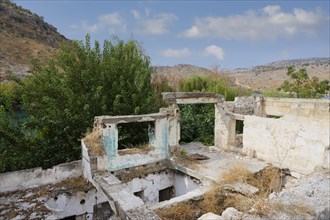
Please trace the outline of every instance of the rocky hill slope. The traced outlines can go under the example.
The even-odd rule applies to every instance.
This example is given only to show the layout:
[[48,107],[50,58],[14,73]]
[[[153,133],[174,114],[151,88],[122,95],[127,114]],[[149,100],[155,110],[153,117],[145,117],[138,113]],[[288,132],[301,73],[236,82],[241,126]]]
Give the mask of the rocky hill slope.
[[7,0],[0,0],[0,77],[0,81],[7,80],[10,73],[14,73],[16,76],[21,77],[28,74],[28,67],[32,58],[35,58],[39,60],[43,63],[45,62],[54,55],[54,51],[58,48],[63,41],[68,41],[64,36],[57,32],[57,29],[53,26],[45,22],[42,17]]
[[293,66],[297,69],[305,68],[307,72],[310,77],[316,76],[321,80],[330,80],[330,58],[311,58],[307,59],[302,59],[286,60],[278,61],[267,64],[254,67],[250,68],[244,68],[232,70],[225,74],[227,76],[233,79],[236,85],[244,86],[244,87],[252,89],[256,91],[263,91],[271,89],[276,89],[282,84],[284,80],[288,79],[287,72],[287,67]]
[[183,77],[199,74],[204,75],[202,74],[207,74],[211,73],[211,70],[205,68],[199,67],[193,65],[187,64],[178,64],[174,66],[157,66],[153,67],[154,70],[156,74],[163,75],[170,75],[174,74]]
[[176,64],[178,65],[170,66],[154,66],[153,68],[154,72],[153,77],[153,81],[156,81],[165,78],[173,88],[176,88],[183,79],[190,76],[195,75],[202,75],[214,73],[211,70],[204,68],[188,64]]

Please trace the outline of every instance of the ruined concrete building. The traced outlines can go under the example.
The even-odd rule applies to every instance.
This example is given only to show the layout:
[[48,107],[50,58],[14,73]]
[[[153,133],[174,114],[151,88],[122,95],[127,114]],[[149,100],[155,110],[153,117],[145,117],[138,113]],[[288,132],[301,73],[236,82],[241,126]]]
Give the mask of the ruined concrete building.
[[[95,116],[94,129],[101,139],[101,149],[86,139],[82,140],[82,160],[60,165],[47,170],[35,169],[0,174],[0,219],[229,219],[330,219],[330,185],[329,108],[330,100],[273,98],[259,97],[238,97],[232,102],[225,101],[223,96],[211,93],[163,93],[163,99],[169,103],[169,107],[160,109],[159,113],[141,115],[119,116]],[[180,146],[180,105],[208,103],[214,104],[215,112],[214,146],[208,147],[196,142]],[[118,149],[119,124],[150,122],[149,137],[149,149]],[[242,134],[237,134],[236,123],[244,123]]]

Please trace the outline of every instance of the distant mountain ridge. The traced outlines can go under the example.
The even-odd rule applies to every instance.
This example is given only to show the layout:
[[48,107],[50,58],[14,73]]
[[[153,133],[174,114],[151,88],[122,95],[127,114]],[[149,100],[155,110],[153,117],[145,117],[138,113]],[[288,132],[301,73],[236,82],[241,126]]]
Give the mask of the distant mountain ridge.
[[278,88],[284,81],[284,80],[288,79],[287,72],[287,68],[291,66],[295,67],[297,69],[305,68],[310,77],[316,76],[321,80],[330,80],[330,58],[306,58],[302,59],[297,59],[276,61],[270,63],[249,68],[240,68],[228,71],[226,75],[234,80],[236,85],[244,86],[253,90],[262,91]]
[[330,58],[318,58],[314,57],[316,58],[306,58],[300,59],[282,60],[273,62],[263,65],[264,66],[271,66],[276,68],[277,67],[283,68],[283,67],[287,68],[291,66],[297,66],[316,65],[320,65],[329,64],[330,62]]
[[170,66],[153,66],[153,69],[156,74],[164,75],[165,74],[174,74],[182,76],[199,75],[207,74],[212,73],[212,71],[206,68],[196,66],[189,64],[176,64],[178,65]]

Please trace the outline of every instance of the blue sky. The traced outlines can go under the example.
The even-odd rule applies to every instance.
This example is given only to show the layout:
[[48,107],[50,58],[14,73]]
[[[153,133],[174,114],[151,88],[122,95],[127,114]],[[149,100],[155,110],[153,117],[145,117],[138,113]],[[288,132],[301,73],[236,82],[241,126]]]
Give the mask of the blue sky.
[[56,27],[60,33],[70,39],[83,40],[88,32],[93,40],[97,40],[101,42],[106,39],[111,39],[114,35],[125,40],[132,38],[142,43],[153,65],[161,65],[190,64],[210,68],[214,66],[224,69],[255,66],[278,60],[314,57],[329,57],[330,50],[329,39],[329,1],[167,1],[88,1],[76,0],[66,1],[62,0],[54,1],[13,1],[43,17],[45,21]]

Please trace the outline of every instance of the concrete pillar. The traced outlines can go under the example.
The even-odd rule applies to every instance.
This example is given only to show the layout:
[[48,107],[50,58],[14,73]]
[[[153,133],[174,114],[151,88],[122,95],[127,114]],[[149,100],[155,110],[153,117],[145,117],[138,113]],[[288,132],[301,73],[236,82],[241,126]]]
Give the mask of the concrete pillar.
[[259,96],[255,97],[255,102],[254,115],[262,117],[263,115],[263,97]]
[[165,119],[160,119],[156,120],[155,125],[155,131],[156,145],[156,150],[166,155],[166,157],[169,157],[169,148],[168,150],[169,142],[169,123],[166,117]]
[[149,123],[148,129],[148,133],[149,145],[152,146],[156,146],[156,142],[155,131],[155,123],[153,126]]
[[180,135],[180,124],[179,120],[180,116],[180,110],[177,104],[173,104],[171,107],[167,108],[162,108],[160,109],[160,113],[163,113],[168,115],[169,131],[169,146],[175,146],[179,145]]
[[215,106],[215,125],[214,136],[215,140],[214,140],[216,148],[217,147],[227,148],[230,146],[234,146],[235,144],[235,130],[236,122],[235,118],[231,117],[231,116],[226,114],[224,108],[220,103],[216,103]]
[[180,110],[178,106],[179,105],[174,104],[173,105],[172,110],[173,108],[173,113],[169,118],[169,145],[171,146],[175,146],[179,145],[180,135],[180,124],[179,120],[180,116]]
[[109,161],[117,156],[118,152],[118,131],[117,124],[106,124],[106,128],[103,129],[103,142],[106,152],[107,155],[109,159]]

